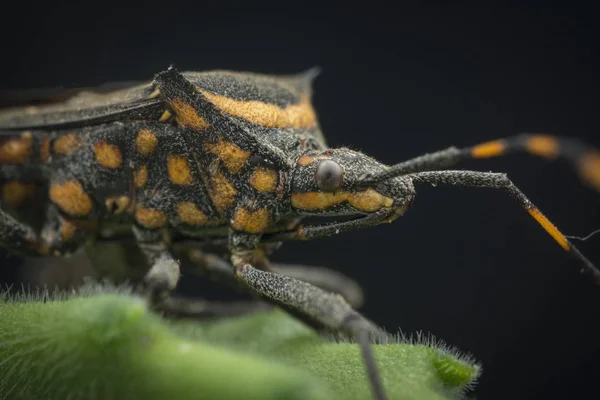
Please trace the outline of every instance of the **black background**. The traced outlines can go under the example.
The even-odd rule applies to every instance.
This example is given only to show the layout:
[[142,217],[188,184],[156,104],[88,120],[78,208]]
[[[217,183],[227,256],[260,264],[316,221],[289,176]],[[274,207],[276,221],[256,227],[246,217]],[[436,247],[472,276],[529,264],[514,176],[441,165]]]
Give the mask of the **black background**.
[[[147,80],[173,62],[181,70],[231,69],[273,73],[293,73],[318,65],[324,69],[315,84],[314,102],[324,131],[331,146],[349,145],[390,164],[421,154],[453,145],[464,146],[525,131],[546,132],[578,137],[598,146],[598,31],[593,10],[571,6],[544,8],[528,5],[499,9],[409,9],[401,4],[383,9],[361,1],[360,7],[323,4],[311,10],[302,2],[282,3],[283,7],[228,4],[217,7],[200,1],[190,4],[176,2],[127,8],[102,2],[84,9],[22,3],[20,9],[4,12],[1,89],[93,85],[118,80]],[[484,372],[476,390],[477,398],[578,398],[598,395],[600,288],[579,274],[577,264],[507,195],[490,190],[422,187],[412,210],[395,223],[313,242],[287,243],[276,255],[275,260],[323,265],[343,271],[363,284],[368,298],[363,312],[389,329],[401,327],[404,332],[427,331],[472,354],[483,363]],[[509,158],[467,162],[460,167],[508,172],[511,178],[567,234],[582,236],[600,227],[600,197],[581,184],[573,170],[561,160],[550,163],[521,154]],[[578,244],[583,252],[600,265],[600,235]],[[8,281],[15,268],[6,267],[1,270]]]

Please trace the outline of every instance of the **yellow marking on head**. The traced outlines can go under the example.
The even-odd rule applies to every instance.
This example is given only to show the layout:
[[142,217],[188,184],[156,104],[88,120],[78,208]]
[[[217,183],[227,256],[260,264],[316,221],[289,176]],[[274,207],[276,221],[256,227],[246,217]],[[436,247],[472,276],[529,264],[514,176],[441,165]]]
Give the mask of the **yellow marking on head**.
[[231,227],[238,231],[242,231],[252,233],[259,233],[265,231],[270,222],[270,215],[267,209],[263,208],[256,210],[252,210],[242,207],[238,207],[234,215]]
[[168,158],[167,165],[169,177],[172,183],[180,185],[188,185],[192,183],[193,179],[189,165],[186,157],[179,155],[169,155]]
[[107,211],[114,214],[120,214],[126,211],[132,203],[130,198],[127,196],[112,196],[114,197],[109,197],[105,199],[105,206]]
[[317,119],[308,94],[302,95],[299,103],[295,104],[291,104],[283,108],[276,105],[254,100],[247,101],[237,100],[224,96],[211,93],[202,89],[198,89],[206,98],[222,111],[232,116],[242,118],[252,123],[266,127],[273,128],[290,128],[307,129],[314,128],[317,124]]
[[243,168],[251,154],[250,152],[242,149],[238,146],[230,142],[225,141],[219,137],[218,143],[204,142],[203,145],[205,150],[216,155],[223,163],[228,170],[233,173],[237,173]]
[[134,183],[137,188],[141,188],[142,187],[147,183],[148,175],[148,170],[147,165],[144,164],[139,167],[140,168],[135,171],[134,172]]
[[39,153],[40,151],[40,160],[43,162],[49,161],[48,160],[50,156],[50,140],[48,136],[46,136],[41,143]]
[[578,168],[581,175],[585,181],[598,191],[600,191],[600,151],[596,150],[592,150],[585,153],[578,161]]
[[61,219],[60,232],[61,238],[63,242],[65,242],[72,238],[77,229],[77,226],[71,221],[65,219]]
[[82,143],[81,137],[74,133],[68,133],[57,138],[53,143],[53,152],[57,154],[65,155],[69,155],[73,154]]
[[176,115],[176,119],[180,125],[191,128],[198,131],[208,128],[209,126],[208,122],[203,118],[199,115],[195,108],[181,99],[176,98],[169,101],[169,103]]
[[308,155],[307,154],[303,154],[298,160],[297,164],[301,166],[305,166],[310,164],[315,161],[316,158]]
[[141,129],[136,138],[136,145],[138,152],[142,155],[146,156],[152,153],[156,148],[158,143],[158,139],[155,134],[151,131],[147,129]]
[[209,192],[212,202],[222,216],[226,209],[230,208],[234,204],[238,192],[234,185],[230,182],[227,179],[219,170],[211,175]]
[[12,164],[23,164],[27,162],[31,154],[32,146],[32,133],[27,131],[22,133],[20,138],[11,138],[5,141],[0,144],[0,162]]
[[162,211],[154,209],[139,207],[135,212],[135,217],[137,222],[144,226],[148,228],[158,228],[163,226],[166,224],[167,218],[166,214]]
[[51,200],[61,208],[65,212],[70,215],[77,216],[86,216],[92,211],[93,205],[92,201],[88,194],[84,190],[80,182],[74,180],[61,183],[55,183],[50,186],[49,193]]
[[94,145],[94,152],[96,157],[96,161],[102,166],[106,168],[117,168],[121,166],[122,162],[122,158],[120,149],[116,145],[110,144],[106,142],[100,142]]
[[172,116],[171,112],[167,110],[165,110],[159,119],[159,122],[165,122],[169,120]]
[[276,188],[278,181],[278,173],[273,169],[265,167],[260,166],[255,169],[250,178],[250,185],[255,189],[261,192],[274,192]]
[[527,151],[535,155],[547,158],[553,158],[557,156],[559,151],[559,144],[558,139],[554,137],[549,135],[534,135],[529,138],[525,144]]
[[317,192],[293,193],[291,197],[291,202],[292,206],[298,209],[311,210],[323,210],[346,201],[355,208],[360,211],[369,212],[373,212],[379,210],[384,207],[391,207],[393,203],[393,199],[382,195],[374,190],[370,188],[366,190],[354,193],[344,192]]
[[476,146],[472,148],[471,153],[472,157],[477,158],[485,158],[498,156],[503,154],[506,149],[506,146],[503,141],[499,140],[493,140],[495,141],[486,142]]
[[558,244],[566,251],[570,251],[570,246],[567,240],[561,232],[548,220],[546,216],[541,213],[537,208],[532,207],[527,209],[528,213],[545,229],[547,233],[551,235]]
[[188,201],[178,203],[177,208],[177,212],[180,219],[185,223],[191,225],[203,225],[208,221],[208,217],[199,209],[197,205],[192,202],[186,202]]
[[3,202],[7,205],[12,208],[16,208],[22,204],[27,198],[33,196],[35,188],[35,184],[26,184],[16,180],[12,180],[5,183],[2,187],[2,196]]

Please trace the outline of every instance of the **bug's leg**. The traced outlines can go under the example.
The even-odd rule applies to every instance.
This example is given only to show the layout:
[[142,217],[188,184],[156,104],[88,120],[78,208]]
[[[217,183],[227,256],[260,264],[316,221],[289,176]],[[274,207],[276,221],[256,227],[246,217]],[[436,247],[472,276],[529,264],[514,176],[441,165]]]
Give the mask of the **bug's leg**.
[[[270,263],[265,256],[261,263],[260,269],[266,269],[261,265],[268,264],[267,270],[280,273],[314,285],[326,291],[341,294],[353,308],[358,308],[362,306],[364,299],[363,291],[358,283],[342,273],[327,268],[321,267],[292,264]],[[187,253],[189,265],[193,266],[194,270],[202,274],[212,278],[229,284],[237,282],[234,275],[233,266],[228,262],[222,258],[212,254],[208,254],[196,248]]]
[[143,291],[154,307],[160,305],[169,294],[176,287],[180,277],[180,267],[178,262],[171,253],[166,239],[162,230],[152,230],[134,226],[133,232],[139,247],[146,259],[150,268],[143,278]]
[[160,309],[169,315],[173,316],[191,318],[224,317],[230,317],[250,314],[269,310],[273,308],[272,305],[264,302],[248,301],[226,302],[209,301],[200,299],[192,299],[169,296],[164,302]]
[[354,308],[359,308],[363,305],[364,299],[364,294],[362,289],[358,283],[349,277],[337,271],[323,267],[291,264],[272,263],[272,271],[300,280],[307,282],[327,291],[342,295],[349,304]]
[[426,183],[436,185],[446,185],[500,189],[505,191],[521,205],[546,231],[561,247],[579,261],[582,267],[582,271],[588,274],[592,277],[600,284],[600,272],[547,218],[512,182],[505,174],[501,173],[466,171],[434,171],[417,173],[409,176],[414,184],[421,184]]
[[548,159],[564,158],[576,168],[582,180],[596,190],[600,192],[600,151],[574,138],[569,138],[540,134],[524,133],[512,137],[490,141],[473,146],[460,149],[453,147],[417,157],[395,165],[384,172],[375,176],[365,176],[360,184],[367,185],[397,176],[425,171],[445,169],[467,159],[476,159],[496,157],[522,151],[530,154]]
[[18,221],[5,211],[0,208],[0,244],[5,247],[20,253],[27,254],[35,253],[32,245],[36,242],[37,236],[32,228]]
[[244,233],[234,232],[230,235],[232,246],[232,262],[234,266],[236,278],[242,282],[267,301],[280,306],[314,328],[330,332],[357,341],[360,345],[365,362],[369,379],[376,399],[381,400],[387,398],[381,389],[382,385],[376,365],[373,361],[371,342],[376,341],[388,342],[392,339],[391,335],[353,309],[344,299],[341,295],[331,293],[310,284],[276,272],[262,271],[251,265],[251,252],[238,246],[240,243],[249,244],[248,235]]
[[0,242],[4,245],[13,250],[26,256],[36,256],[53,255],[57,256],[68,255],[76,251],[89,235],[86,224],[79,221],[69,220],[60,215],[54,206],[49,206],[47,212],[46,219],[39,234],[35,232],[32,228],[18,221],[0,209]]

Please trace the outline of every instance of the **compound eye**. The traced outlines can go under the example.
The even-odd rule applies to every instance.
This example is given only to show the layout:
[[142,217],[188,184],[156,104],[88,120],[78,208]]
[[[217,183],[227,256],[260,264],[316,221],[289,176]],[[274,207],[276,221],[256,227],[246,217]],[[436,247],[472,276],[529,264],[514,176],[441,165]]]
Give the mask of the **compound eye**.
[[315,177],[318,187],[322,190],[328,192],[332,192],[340,188],[342,184],[344,171],[342,167],[336,162],[329,159],[327,159],[320,162],[317,168],[315,173]]

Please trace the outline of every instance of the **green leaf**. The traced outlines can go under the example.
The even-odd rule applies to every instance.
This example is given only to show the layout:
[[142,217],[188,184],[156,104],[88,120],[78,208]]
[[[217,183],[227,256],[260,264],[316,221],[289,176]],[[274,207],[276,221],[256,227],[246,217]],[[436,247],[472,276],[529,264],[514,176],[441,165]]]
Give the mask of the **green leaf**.
[[[209,322],[167,321],[150,312],[142,300],[125,292],[102,290],[75,296],[54,296],[43,302],[36,296],[0,301],[0,399],[312,399],[370,399],[371,395],[357,344],[326,341],[300,322],[281,311],[276,311]],[[445,399],[458,397],[479,375],[479,367],[468,360],[458,358],[450,352],[427,344],[394,343],[373,346],[386,391],[391,399]]]

